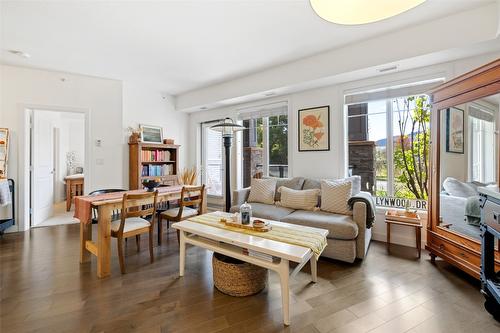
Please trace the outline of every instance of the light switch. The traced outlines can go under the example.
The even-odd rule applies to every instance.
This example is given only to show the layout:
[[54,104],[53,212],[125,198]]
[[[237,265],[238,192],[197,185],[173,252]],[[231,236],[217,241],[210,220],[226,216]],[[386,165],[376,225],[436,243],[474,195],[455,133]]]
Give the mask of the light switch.
[[96,142],[96,147],[101,147],[102,145],[102,140],[101,139],[97,139]]
[[104,160],[105,159],[100,158],[96,159],[96,165],[104,165]]

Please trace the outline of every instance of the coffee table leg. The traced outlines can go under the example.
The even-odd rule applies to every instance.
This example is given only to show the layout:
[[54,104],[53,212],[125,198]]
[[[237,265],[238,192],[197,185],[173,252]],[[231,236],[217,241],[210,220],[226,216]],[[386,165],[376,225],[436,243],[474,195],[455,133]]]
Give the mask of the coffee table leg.
[[185,247],[186,249],[185,240],[185,232],[181,230],[180,232],[179,249],[179,261],[180,259],[179,266],[179,275],[180,277],[184,276],[185,266]]
[[310,260],[311,272],[311,276],[312,282],[316,283],[317,281],[317,260],[315,255],[313,255]]
[[283,317],[284,325],[288,326],[290,325],[289,306],[289,260],[281,259],[279,270],[279,274],[281,287],[282,299],[282,305]]

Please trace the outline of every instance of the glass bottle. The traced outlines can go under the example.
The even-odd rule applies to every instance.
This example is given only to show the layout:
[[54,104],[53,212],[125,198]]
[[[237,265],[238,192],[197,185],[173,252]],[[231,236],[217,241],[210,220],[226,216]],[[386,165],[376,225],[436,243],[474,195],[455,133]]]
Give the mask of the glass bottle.
[[251,219],[252,215],[252,210],[251,205],[246,202],[240,206],[241,223],[244,225],[246,225],[250,224]]

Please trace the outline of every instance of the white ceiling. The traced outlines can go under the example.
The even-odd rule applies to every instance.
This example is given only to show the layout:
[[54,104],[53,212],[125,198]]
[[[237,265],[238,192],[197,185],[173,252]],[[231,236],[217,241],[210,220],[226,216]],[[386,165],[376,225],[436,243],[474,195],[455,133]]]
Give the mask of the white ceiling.
[[[0,5],[2,26],[1,45],[3,63],[64,71],[102,77],[141,82],[174,95],[245,75],[398,29],[493,2],[492,0],[429,0],[422,5],[399,16],[377,23],[361,26],[341,26],[326,22],[315,15],[309,5],[309,1],[279,1],[265,0],[215,1],[199,0],[195,1],[124,1],[120,2],[88,1],[44,2],[2,1]],[[5,52],[10,49],[21,50],[32,55],[28,60]]]

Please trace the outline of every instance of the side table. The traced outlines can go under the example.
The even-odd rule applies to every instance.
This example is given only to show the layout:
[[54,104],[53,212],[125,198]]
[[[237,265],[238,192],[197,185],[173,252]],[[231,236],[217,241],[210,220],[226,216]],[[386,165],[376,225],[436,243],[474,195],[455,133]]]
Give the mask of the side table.
[[387,229],[387,252],[390,253],[391,229],[391,225],[398,225],[415,228],[416,242],[416,247],[419,259],[421,256],[421,233],[422,225],[420,217],[417,213],[410,213],[394,211],[387,211],[385,215],[385,221]]

